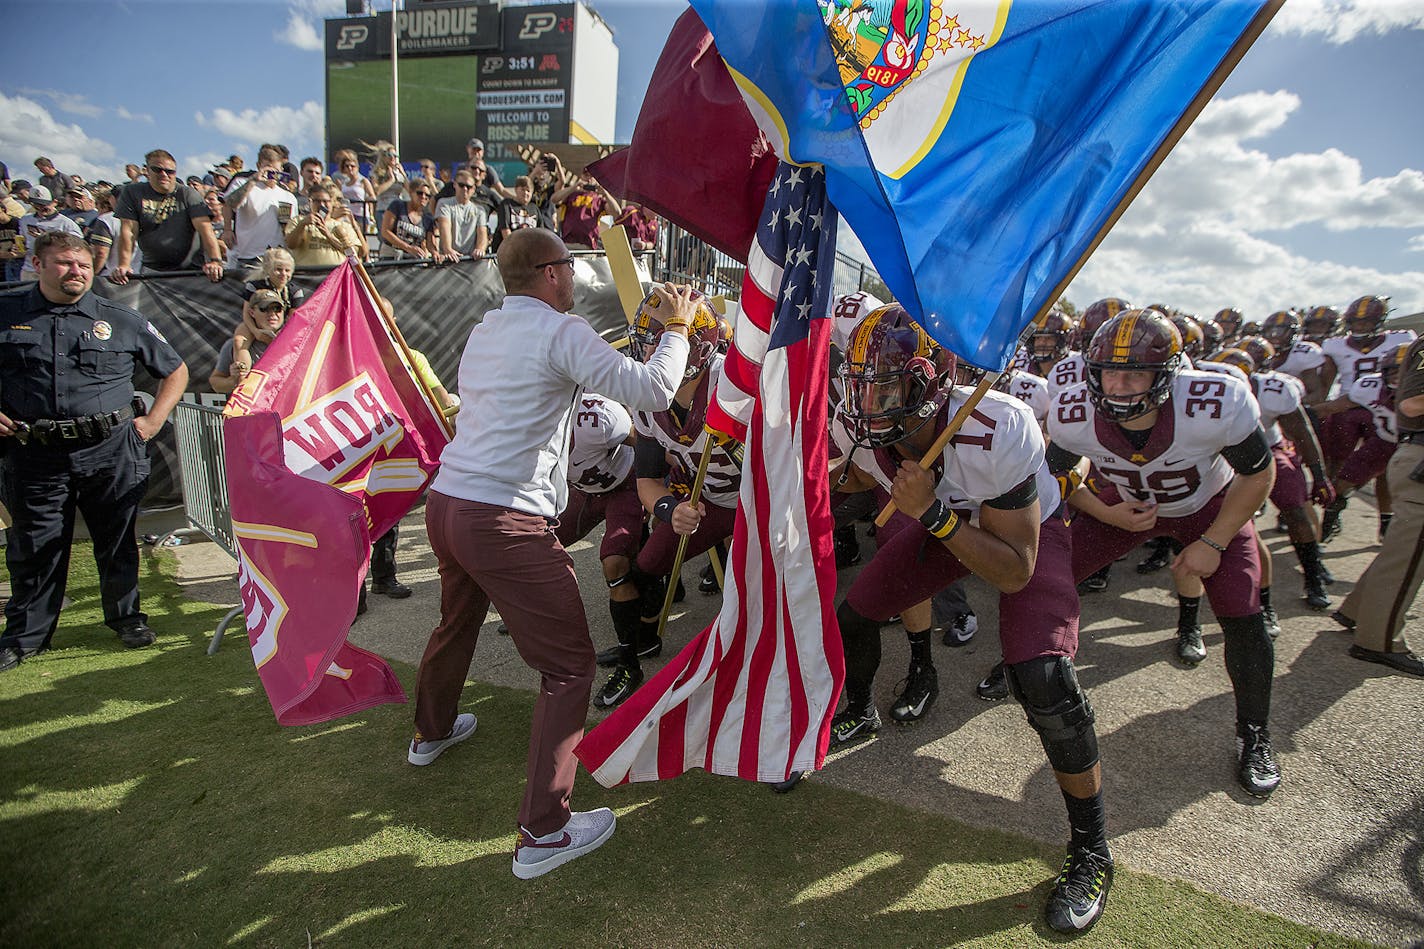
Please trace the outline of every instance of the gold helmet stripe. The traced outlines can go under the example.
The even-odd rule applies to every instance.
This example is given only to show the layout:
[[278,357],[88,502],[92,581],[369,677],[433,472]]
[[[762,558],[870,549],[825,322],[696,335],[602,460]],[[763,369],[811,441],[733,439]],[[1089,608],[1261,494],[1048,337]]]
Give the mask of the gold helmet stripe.
[[1138,320],[1138,315],[1134,313],[1125,318],[1120,324],[1113,342],[1114,348],[1112,358],[1113,362],[1126,362],[1130,359],[1132,337]]

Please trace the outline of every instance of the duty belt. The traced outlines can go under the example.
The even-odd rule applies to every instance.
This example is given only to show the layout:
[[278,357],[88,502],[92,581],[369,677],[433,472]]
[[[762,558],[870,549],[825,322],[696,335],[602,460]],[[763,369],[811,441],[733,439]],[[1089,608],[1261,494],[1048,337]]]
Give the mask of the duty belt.
[[1398,443],[1420,444],[1424,444],[1424,431],[1408,431],[1399,433],[1397,439]]
[[85,444],[97,444],[109,436],[116,427],[133,419],[135,415],[132,406],[126,406],[116,411],[72,419],[42,419],[27,423],[22,421],[17,424],[14,436],[21,445],[33,443],[45,446],[59,446],[78,447]]

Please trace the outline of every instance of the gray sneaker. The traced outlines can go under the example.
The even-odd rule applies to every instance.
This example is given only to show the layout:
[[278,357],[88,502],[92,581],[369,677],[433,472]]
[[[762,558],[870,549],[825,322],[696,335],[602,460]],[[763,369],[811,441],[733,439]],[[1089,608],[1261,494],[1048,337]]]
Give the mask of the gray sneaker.
[[521,879],[531,879],[549,872],[564,864],[598,848],[611,837],[616,827],[616,817],[609,808],[601,808],[585,812],[572,812],[566,825],[561,830],[536,838],[521,826],[511,868],[515,876]]
[[408,754],[409,764],[421,766],[430,764],[449,747],[467,739],[475,732],[477,724],[476,716],[470,713],[463,713],[458,715],[450,733],[445,738],[434,740],[412,740]]

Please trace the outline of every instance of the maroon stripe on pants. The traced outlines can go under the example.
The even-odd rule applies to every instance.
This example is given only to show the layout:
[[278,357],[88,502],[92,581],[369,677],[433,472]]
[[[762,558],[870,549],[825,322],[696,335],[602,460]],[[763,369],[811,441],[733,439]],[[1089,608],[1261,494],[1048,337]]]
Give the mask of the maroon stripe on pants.
[[594,652],[572,563],[545,518],[491,505],[457,499],[430,491],[426,508],[427,532],[441,575],[441,620],[431,635],[418,672],[416,703],[417,734],[427,739],[447,736],[453,727],[463,686],[489,605],[493,602],[509,628],[515,647],[526,664],[540,673],[541,683],[534,707],[526,771],[526,786],[518,823],[536,836],[554,832],[567,824],[576,769],[573,748],[582,737],[595,669]]
[[[1184,546],[1198,540],[1218,515],[1225,493],[1225,488],[1194,514],[1175,518],[1159,517],[1151,529],[1133,534],[1079,512],[1072,522],[1072,554],[1074,579],[1080,581],[1153,537],[1170,536]],[[1209,577],[1203,579],[1205,590],[1217,618],[1250,616],[1260,612],[1259,591],[1261,573],[1254,523],[1248,520],[1227,545],[1227,549],[1221,556],[1218,569]]]

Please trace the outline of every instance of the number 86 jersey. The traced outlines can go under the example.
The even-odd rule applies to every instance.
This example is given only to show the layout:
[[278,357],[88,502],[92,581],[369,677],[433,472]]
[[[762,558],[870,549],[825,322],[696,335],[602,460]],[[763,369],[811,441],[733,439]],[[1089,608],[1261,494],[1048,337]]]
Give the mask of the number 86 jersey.
[[1174,381],[1169,398],[1159,407],[1157,420],[1141,448],[1135,447],[1119,424],[1099,416],[1090,404],[1086,383],[1060,390],[1049,409],[1048,428],[1051,441],[1065,450],[1089,458],[1107,480],[1117,486],[1124,500],[1156,501],[1160,517],[1184,517],[1195,513],[1231,482],[1235,472],[1220,452],[1245,440],[1259,425],[1259,411],[1249,385],[1227,375],[1182,369]]

